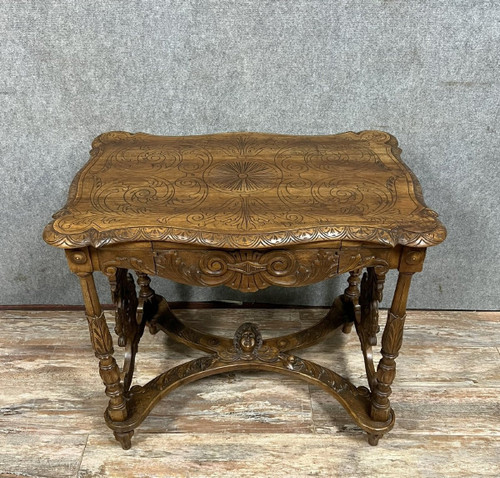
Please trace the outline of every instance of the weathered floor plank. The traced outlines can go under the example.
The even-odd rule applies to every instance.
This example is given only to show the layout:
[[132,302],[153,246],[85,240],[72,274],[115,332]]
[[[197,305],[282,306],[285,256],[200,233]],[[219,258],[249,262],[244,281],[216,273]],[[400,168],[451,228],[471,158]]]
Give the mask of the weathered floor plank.
[[[43,477],[210,476],[419,476],[500,476],[500,355],[498,347],[500,313],[410,311],[393,391],[393,404],[397,418],[395,429],[374,448],[367,445],[365,437],[331,395],[296,379],[270,373],[247,372],[209,377],[180,388],[160,402],[136,433],[132,450],[122,451],[101,418],[107,402],[89,341],[86,322],[82,312],[46,311],[0,311],[0,477],[23,476]],[[180,315],[193,326],[210,332],[231,336],[242,321],[257,321],[265,337],[294,331],[317,322],[326,310],[205,309],[182,311]],[[337,331],[321,343],[299,354],[328,366],[361,385],[366,383],[366,376],[356,334],[345,335]],[[140,347],[136,383],[143,383],[170,367],[200,355],[159,334],[152,336],[146,333]],[[124,352],[117,347],[118,358]]]
[[73,477],[78,476],[83,453],[87,442],[88,435],[63,435],[59,432],[54,434],[43,430],[6,431],[2,429],[0,436],[0,477],[41,477],[45,478],[66,477]]
[[498,440],[486,437],[460,437],[452,436],[424,437],[411,435],[395,437],[391,440],[381,441],[378,447],[369,447],[359,436],[274,434],[259,435],[249,434],[180,434],[142,435],[138,438],[136,447],[128,451],[118,450],[113,453],[109,451],[113,444],[109,437],[91,434],[82,463],[79,477],[84,478],[153,476],[180,477],[303,477],[307,476],[328,477],[341,476],[345,477],[382,476],[390,478],[412,477],[446,477],[497,476],[500,448]]

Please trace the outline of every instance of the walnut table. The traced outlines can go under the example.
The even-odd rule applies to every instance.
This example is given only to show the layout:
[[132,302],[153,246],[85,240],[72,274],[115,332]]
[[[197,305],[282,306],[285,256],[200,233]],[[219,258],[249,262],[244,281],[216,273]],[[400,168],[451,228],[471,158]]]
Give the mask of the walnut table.
[[[182,384],[218,373],[240,370],[266,370],[294,376],[323,388],[336,398],[368,436],[372,446],[395,424],[389,398],[396,370],[395,361],[402,343],[408,291],[413,273],[421,271],[427,247],[443,242],[446,233],[435,212],[425,206],[418,180],[400,159],[396,138],[382,131],[368,131],[326,136],[295,136],[249,133],[233,133],[184,137],[167,137],[111,131],[95,139],[90,160],[74,178],[66,205],[44,230],[45,242],[65,250],[70,269],[80,278],[91,338],[109,402],[104,418],[123,448],[130,448],[132,434],[161,398]],[[209,335],[184,325],[170,310],[166,300],[150,288],[150,274],[187,284],[207,287],[223,285],[248,293],[271,286],[298,287],[348,272],[348,286],[321,321],[309,329],[276,338],[263,338],[256,323],[243,323],[231,338]],[[353,324],[359,337],[367,375],[367,386],[356,386],[332,370],[296,356],[294,350],[314,345],[339,326],[347,333]],[[142,386],[131,386],[136,352],[146,325],[153,334],[161,330],[184,345],[205,351],[207,355],[176,366]],[[104,317],[92,275],[97,270],[108,276],[114,303],[118,345],[125,348],[125,362],[120,369],[113,356],[113,341]],[[386,273],[391,268],[400,272],[381,342],[381,358],[376,369],[372,348],[377,344],[378,312]],[[137,289],[134,279],[128,270],[136,271]]]

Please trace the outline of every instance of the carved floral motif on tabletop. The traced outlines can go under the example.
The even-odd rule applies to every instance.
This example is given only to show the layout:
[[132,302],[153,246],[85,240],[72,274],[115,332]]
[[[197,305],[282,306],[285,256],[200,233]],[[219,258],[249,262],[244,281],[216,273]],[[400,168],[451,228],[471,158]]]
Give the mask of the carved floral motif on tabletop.
[[396,244],[431,245],[444,239],[444,229],[422,202],[420,187],[410,171],[398,161],[395,140],[385,132],[368,132],[328,136],[292,136],[239,133],[180,138],[150,136],[144,134],[110,133],[95,140],[91,160],[75,179],[66,208],[59,212],[45,231],[47,241],[65,247],[90,244],[95,246],[130,240],[168,240],[223,247],[265,247],[280,244],[339,239],[369,240],[390,245]]

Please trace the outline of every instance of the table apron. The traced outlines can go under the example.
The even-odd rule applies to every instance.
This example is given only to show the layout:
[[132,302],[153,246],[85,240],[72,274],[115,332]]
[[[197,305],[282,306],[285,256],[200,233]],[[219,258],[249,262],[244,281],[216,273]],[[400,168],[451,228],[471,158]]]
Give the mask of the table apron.
[[68,260],[72,271],[77,272],[99,270],[109,276],[118,268],[129,269],[169,279],[182,284],[210,287],[224,285],[243,292],[252,292],[272,286],[289,287],[297,287],[312,284],[350,271],[367,267],[376,267],[386,271],[400,267],[401,258],[410,249],[401,247],[387,248],[360,245],[356,247],[337,247],[270,249],[265,250],[227,249],[168,247],[164,244],[157,248],[150,243],[139,243],[99,248],[90,248],[67,251]]

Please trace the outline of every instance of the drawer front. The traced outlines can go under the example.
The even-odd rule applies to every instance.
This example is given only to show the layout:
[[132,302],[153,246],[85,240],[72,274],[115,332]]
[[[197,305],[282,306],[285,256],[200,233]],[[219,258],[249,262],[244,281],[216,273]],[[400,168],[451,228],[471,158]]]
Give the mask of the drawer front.
[[117,268],[129,269],[163,277],[184,284],[208,287],[224,285],[245,292],[252,292],[272,286],[289,287],[297,287],[312,284],[358,268],[377,267],[387,270],[398,266],[400,248],[351,247],[347,248],[300,248],[261,250],[200,249],[196,248],[170,246],[164,243],[155,244],[146,243],[115,246],[99,249],[91,249],[92,261],[104,274],[113,275]]
[[177,249],[162,249],[154,252],[157,275],[182,283],[201,286],[216,286],[225,285],[231,288],[245,292],[254,292],[272,285],[284,287],[295,287],[315,283],[338,274],[338,249],[307,249],[269,250],[265,251],[253,250],[199,250]]

